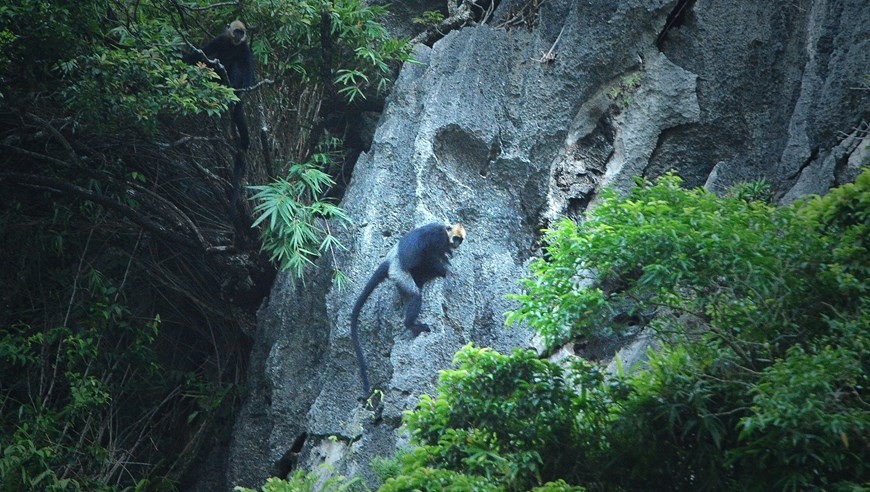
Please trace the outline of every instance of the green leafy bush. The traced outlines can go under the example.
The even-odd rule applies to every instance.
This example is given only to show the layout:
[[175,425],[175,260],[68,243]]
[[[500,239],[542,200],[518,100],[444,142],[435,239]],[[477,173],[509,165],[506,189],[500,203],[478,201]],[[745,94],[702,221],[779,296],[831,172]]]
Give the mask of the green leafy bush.
[[[147,322],[133,319],[127,308],[116,300],[117,290],[93,271],[87,280],[90,299],[69,314],[77,322],[35,331],[29,325],[19,324],[0,330],[0,377],[5,383],[0,389],[0,470],[1,491],[36,490],[114,490],[110,483],[115,480],[128,459],[128,445],[135,447],[145,443],[126,440],[127,430],[119,428],[113,417],[128,405],[137,405],[155,393],[156,386],[150,381],[157,376],[158,360],[152,349],[160,318]],[[140,426],[130,426],[142,433],[138,439],[147,439],[148,431]],[[146,413],[139,415],[146,424],[153,416]]]
[[[267,292],[274,272],[256,249],[245,208],[226,214],[228,181],[236,156],[226,131],[228,105],[241,97],[255,138],[246,156],[248,182],[262,184],[280,175],[283,179],[262,189],[257,204],[267,249],[281,265],[298,273],[317,256],[338,245],[329,229],[345,215],[323,198],[341,164],[327,167],[315,144],[328,138],[331,124],[353,110],[347,102],[384,88],[398,62],[408,59],[408,44],[390,37],[376,21],[382,10],[351,0],[216,2],[9,0],[0,5],[0,116],[4,130],[4,163],[0,173],[0,247],[4,261],[0,274],[3,290],[0,314],[0,490],[170,490],[189,472],[198,451],[231,429],[222,422],[237,401],[234,389],[247,364],[246,315]],[[257,61],[258,88],[237,93],[220,84],[213,70],[181,63],[182,52],[206,42],[236,16],[247,22]]]
[[437,10],[430,10],[428,11],[424,11],[420,17],[416,17],[412,19],[412,22],[416,24],[421,24],[426,27],[431,26],[436,26],[441,23],[445,19],[444,14]]
[[56,81],[58,63],[87,52],[90,44],[86,36],[99,30],[106,3],[98,0],[85,0],[74,2],[58,2],[50,0],[9,0],[0,7],[0,23],[4,48],[0,66],[4,80],[14,85],[31,82],[35,84],[34,90],[39,90]]
[[252,47],[258,58],[267,65],[275,76],[298,76],[303,83],[318,81],[335,85],[337,92],[350,101],[366,97],[367,93],[384,90],[392,76],[391,65],[411,60],[411,47],[407,41],[392,37],[377,20],[387,12],[383,7],[367,4],[358,0],[260,0],[250,4],[250,14],[257,22],[261,36],[257,37]]
[[[539,359],[532,351],[516,350],[510,355],[502,355],[489,349],[476,348],[469,345],[458,352],[455,359],[456,369],[442,371],[436,397],[423,396],[416,409],[406,415],[405,422],[416,449],[401,459],[404,475],[387,480],[384,490],[414,490],[409,484],[439,483],[443,480],[458,487],[472,484],[480,490],[525,490],[559,478],[576,476],[584,465],[578,459],[586,453],[594,454],[600,445],[600,434],[609,418],[610,408],[602,390],[603,376],[595,367],[577,361],[567,368]],[[431,470],[436,468],[462,474],[461,479],[453,473],[441,474]]]
[[115,49],[97,48],[92,54],[61,63],[61,70],[71,81],[65,93],[69,109],[81,115],[81,120],[97,127],[122,128],[136,125],[150,132],[156,131],[158,115],[174,115],[185,116],[203,113],[216,118],[227,109],[230,103],[238,100],[233,90],[219,83],[219,76],[214,72],[183,64],[167,50],[168,46],[164,45],[162,50],[132,46],[127,52]]
[[505,490],[493,484],[489,479],[479,476],[470,475],[450,470],[421,466],[408,470],[408,474],[402,474],[396,477],[388,479],[384,485],[379,488],[379,492],[410,492],[426,490],[437,490],[447,492],[499,492]]
[[652,482],[666,489],[761,489],[848,488],[867,481],[869,407],[866,402],[868,359],[867,305],[870,223],[870,170],[865,170],[854,183],[779,209],[757,200],[769,194],[762,182],[740,187],[723,199],[701,189],[683,190],[676,176],[665,176],[655,183],[642,183],[623,198],[610,191],[584,222],[562,221],[547,233],[547,256],[532,265],[532,278],[522,282],[525,292],[515,297],[522,305],[508,317],[511,322],[525,321],[538,329],[552,346],[574,338],[622,331],[619,312],[628,312],[658,332],[665,348],[650,355],[648,368],[628,378],[629,393],[612,395],[620,413],[608,426],[599,481],[631,489]]
[[[736,198],[720,198],[703,189],[682,190],[679,178],[670,174],[654,184],[644,182],[623,199],[611,191],[604,193],[602,202],[582,223],[562,220],[545,234],[547,255],[531,265],[532,278],[522,281],[524,293],[513,296],[521,305],[507,317],[509,324],[520,319],[534,327],[552,347],[571,338],[623,331],[617,309],[623,309],[632,315],[656,315],[660,331],[684,331],[687,316],[702,330],[716,332],[724,342],[733,339],[762,342],[773,339],[770,334],[783,331],[802,338],[824,331],[823,316],[851,303],[831,276],[822,275],[823,263],[806,261],[830,257],[831,240],[815,231],[814,224],[793,207],[778,209],[764,203]],[[780,354],[795,340],[768,345],[769,355]]]
[[757,202],[770,203],[772,199],[772,192],[770,184],[763,179],[747,182],[737,183],[728,190],[727,196],[737,198],[749,202]]
[[[163,4],[155,1],[137,1],[135,5],[118,2],[107,9],[105,2],[88,1],[61,3],[42,0],[16,0],[0,8],[0,24],[8,27],[0,35],[6,59],[0,61],[5,77],[14,86],[34,92],[43,90],[53,98],[58,97],[77,125],[87,124],[90,128],[108,132],[142,130],[152,133],[157,130],[157,115],[177,116],[204,113],[216,117],[236,98],[233,91],[219,84],[213,73],[182,64],[178,56],[182,46],[180,34],[166,18]],[[130,14],[126,22],[118,18],[123,14]]]
[[[295,470],[286,480],[275,477],[268,478],[261,488],[262,492],[318,492],[322,491],[337,492],[345,492],[364,491],[369,490],[359,478],[348,479],[340,475],[324,478],[315,471]],[[233,490],[237,492],[257,492],[253,489],[237,486]],[[328,467],[323,468],[328,475],[331,471]]]
[[563,220],[546,233],[546,255],[533,263],[522,293],[513,297],[521,303],[507,320],[531,324],[552,347],[578,338],[622,333],[629,322],[655,330],[662,348],[650,354],[644,370],[605,379],[592,368],[555,370],[529,353],[506,356],[466,348],[456,357],[460,367],[443,375],[435,398],[422,397],[419,408],[405,418],[415,447],[402,459],[405,479],[424,467],[483,477],[508,490],[526,490],[544,480],[564,479],[564,487],[584,486],[606,490],[790,490],[859,490],[868,483],[870,412],[867,390],[870,367],[870,302],[868,298],[870,255],[870,168],[853,183],[780,209],[765,203],[770,191],[762,181],[737,188],[723,199],[701,189],[683,190],[677,177],[668,175],[654,183],[642,182],[625,197],[609,191],[581,224]]
[[[291,165],[286,178],[277,179],[270,184],[249,187],[257,192],[251,199],[258,202],[253,212],[258,215],[251,227],[262,225],[262,249],[270,253],[271,260],[279,264],[282,270],[290,270],[298,279],[302,277],[306,267],[310,266],[324,252],[341,246],[328,228],[328,220],[334,219],[347,224],[350,220],[341,209],[322,198],[326,188],[334,184],[333,180],[320,169],[330,160],[327,153],[315,154],[309,162]],[[343,278],[337,271],[337,277],[340,285]]]
[[574,485],[570,485],[561,479],[554,482],[550,482],[535,488],[531,489],[531,492],[582,492],[586,491],[586,488]]
[[[866,437],[870,431],[870,412],[861,402],[860,389],[868,387],[868,374],[861,362],[862,355],[847,347],[822,347],[815,353],[807,353],[800,345],[790,348],[785,358],[765,369],[752,392],[753,396],[751,410],[739,423],[739,445],[729,452],[730,461],[753,476],[753,485],[784,489],[799,489],[811,484],[828,487],[840,480],[857,479],[866,465],[861,458],[867,454],[859,446],[866,446]],[[864,322],[870,321],[870,317],[865,317]]]

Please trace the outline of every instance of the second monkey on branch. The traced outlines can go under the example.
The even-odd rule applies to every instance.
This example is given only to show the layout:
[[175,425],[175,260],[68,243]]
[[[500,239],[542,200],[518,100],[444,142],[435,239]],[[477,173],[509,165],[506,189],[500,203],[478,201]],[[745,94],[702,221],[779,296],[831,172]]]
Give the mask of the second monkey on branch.
[[[247,38],[247,29],[244,23],[238,20],[233,20],[227,27],[225,31],[213,39],[200,50],[184,55],[183,59],[185,63],[191,64],[201,62],[207,64],[211,69],[216,69],[215,60],[223,66],[227,80],[223,80],[225,84],[234,89],[246,89],[253,86],[255,77],[253,54]],[[245,163],[242,153],[248,150],[249,144],[249,133],[241,100],[233,105],[232,118],[238,135],[237,140],[231,199],[231,208],[235,210],[240,192],[240,182],[245,170]],[[223,79],[224,74],[218,71]]]
[[404,311],[404,325],[416,336],[425,331],[430,331],[428,326],[417,321],[422,305],[422,287],[428,281],[437,277],[446,277],[450,257],[454,250],[461,245],[465,237],[465,230],[462,224],[458,223],[448,226],[438,223],[432,223],[412,230],[399,240],[373,274],[356,301],[351,314],[351,336],[360,367],[363,388],[366,398],[371,393],[366,364],[358,333],[358,320],[360,312],[366,301],[377,286],[387,278],[393,280],[401,295],[408,299]]

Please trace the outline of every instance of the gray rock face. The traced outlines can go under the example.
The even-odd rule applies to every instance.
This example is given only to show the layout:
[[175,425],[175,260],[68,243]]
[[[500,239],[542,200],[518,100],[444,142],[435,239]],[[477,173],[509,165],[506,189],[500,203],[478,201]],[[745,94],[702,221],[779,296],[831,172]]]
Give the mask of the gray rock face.
[[[371,460],[389,455],[404,441],[399,429],[403,410],[413,409],[421,393],[433,393],[439,369],[449,367],[455,351],[469,342],[503,351],[533,344],[529,330],[503,327],[504,313],[512,307],[504,295],[514,291],[537,247],[540,228],[558,215],[580,215],[603,186],[629,187],[634,176],[656,176],[674,168],[691,184],[720,188],[742,179],[766,177],[785,200],[852,179],[866,159],[868,92],[857,90],[870,66],[870,7],[865,0],[801,0],[774,5],[767,1],[549,0],[534,11],[520,0],[503,0],[487,25],[465,28],[416,53],[420,64],[405,65],[379,123],[371,150],[359,159],[342,205],[356,224],[339,235],[347,250],[325,261],[304,286],[280,275],[269,300],[261,309],[251,361],[248,398],[235,426],[228,459],[227,491],[234,485],[259,486],[282,457],[310,470],[325,462],[344,475],[362,474],[374,483]],[[413,338],[401,323],[402,301],[387,281],[370,298],[361,315],[361,336],[373,386],[383,391],[383,405],[375,414],[362,403],[359,372],[349,334],[349,316],[353,302],[384,255],[404,232],[431,221],[463,221],[469,236],[452,261],[451,274],[425,286],[422,319],[433,331]],[[331,267],[341,268],[351,281],[341,292],[331,283]]]
[[[834,150],[846,135],[856,130],[868,117],[868,93],[859,89],[870,62],[870,6],[863,0],[787,2],[773,9],[768,2],[698,1],[679,27],[670,31],[661,48],[676,64],[698,75],[698,96],[703,115],[699,124],[679,129],[664,136],[659,154],[669,162],[690,149],[709,165],[718,167],[716,189],[740,180],[767,177],[782,197],[806,172],[818,186],[801,185],[791,195],[823,192],[833,185],[854,180],[855,172],[839,173],[846,165],[848,154],[834,156]],[[837,163],[830,167],[824,162],[833,156]]]

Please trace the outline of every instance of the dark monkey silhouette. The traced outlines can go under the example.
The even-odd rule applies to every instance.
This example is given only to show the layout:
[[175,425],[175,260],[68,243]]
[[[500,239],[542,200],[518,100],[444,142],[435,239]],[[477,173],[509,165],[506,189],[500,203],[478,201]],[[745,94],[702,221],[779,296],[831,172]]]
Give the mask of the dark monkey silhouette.
[[[244,89],[253,86],[255,77],[253,55],[247,39],[247,30],[245,24],[238,20],[235,20],[228,25],[226,31],[214,38],[201,49],[201,53],[197,51],[184,55],[183,60],[190,64],[202,62],[217,70],[216,60],[224,67],[227,79],[222,82],[234,89]],[[240,191],[240,182],[245,170],[245,163],[243,153],[249,149],[249,134],[242,103],[242,101],[235,103],[232,112],[232,117],[237,133],[237,144],[232,185],[231,207],[235,209]],[[223,79],[222,71],[216,70],[220,74]]]
[[370,295],[381,282],[388,278],[394,281],[399,292],[408,300],[404,310],[404,324],[416,336],[425,331],[430,331],[428,326],[417,321],[422,305],[422,287],[428,281],[437,277],[446,277],[450,257],[454,250],[460,246],[465,237],[465,228],[459,223],[448,226],[438,223],[432,223],[414,229],[401,238],[378,267],[371,277],[356,301],[351,314],[351,335],[360,368],[364,393],[367,397],[371,391],[367,371],[367,367],[358,334],[358,319],[361,310]]

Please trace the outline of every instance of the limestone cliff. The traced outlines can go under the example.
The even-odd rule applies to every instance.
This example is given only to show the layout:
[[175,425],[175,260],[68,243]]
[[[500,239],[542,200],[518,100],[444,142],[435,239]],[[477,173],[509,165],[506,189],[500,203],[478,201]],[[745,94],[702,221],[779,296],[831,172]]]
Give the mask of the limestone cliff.
[[[224,477],[227,491],[234,485],[258,486],[283,456],[298,456],[298,466],[313,468],[326,461],[345,475],[362,474],[372,480],[371,458],[390,455],[403,439],[398,431],[403,411],[413,408],[420,394],[433,392],[439,369],[449,367],[455,350],[470,342],[504,351],[532,344],[529,331],[503,328],[504,312],[512,307],[504,296],[514,290],[530,258],[538,254],[539,229],[559,215],[579,216],[603,186],[628,187],[636,175],[654,177],[674,168],[692,185],[720,189],[736,181],[766,177],[783,201],[851,180],[866,157],[870,109],[865,74],[870,72],[870,7],[865,0],[796,0],[787,2],[710,0],[502,0],[485,21],[450,32],[431,47],[418,46],[415,63],[404,66],[378,124],[370,150],[360,157],[341,205],[356,222],[339,236],[348,249],[335,258],[324,258],[321,268],[302,286],[281,275],[259,313],[246,402],[236,422]],[[434,329],[414,339],[401,324],[401,302],[392,287],[381,287],[369,300],[360,319],[372,384],[384,392],[383,406],[375,414],[361,405],[357,363],[349,336],[350,307],[376,265],[404,232],[430,221],[463,221],[469,237],[454,258],[450,275],[425,287],[422,320]],[[334,266],[351,279],[345,290],[338,290],[330,278]]]

